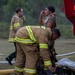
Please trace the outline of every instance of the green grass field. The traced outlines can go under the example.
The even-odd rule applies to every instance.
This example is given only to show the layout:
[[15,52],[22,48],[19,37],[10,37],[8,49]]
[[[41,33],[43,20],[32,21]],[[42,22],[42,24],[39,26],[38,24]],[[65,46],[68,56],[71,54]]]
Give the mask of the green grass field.
[[[55,41],[55,48],[57,53],[60,54],[69,53],[75,51],[75,39],[59,39]],[[0,39],[0,60],[5,60],[6,55],[7,56],[14,51],[14,47],[13,43],[9,43],[8,40]],[[72,56],[73,56],[73,55],[72,54]],[[70,55],[70,57],[71,57],[71,56]],[[62,58],[62,57],[61,56],[61,58]]]
[[[55,44],[55,48],[58,55],[59,54],[70,53],[75,51],[75,39],[59,39],[61,40],[56,40]],[[68,56],[60,57],[57,59],[61,58],[65,58],[63,57],[67,58],[66,57],[74,61],[75,61],[75,54]]]
[[[56,40],[55,45],[56,52],[59,54],[69,53],[75,51],[75,39],[58,39],[60,40]],[[9,43],[8,40],[0,39],[0,61],[5,60],[6,55],[7,56],[14,51],[14,47],[13,43]],[[66,57],[74,61],[75,61],[75,54],[72,54],[74,55],[60,57],[56,57],[59,59]],[[1,68],[1,63],[0,65],[0,69],[11,68],[13,68],[8,64],[5,65],[5,63]]]
[[0,60],[6,60],[4,58],[14,51],[14,47],[13,43],[9,43],[8,40],[2,39],[0,39],[0,53],[1,57],[0,55]]

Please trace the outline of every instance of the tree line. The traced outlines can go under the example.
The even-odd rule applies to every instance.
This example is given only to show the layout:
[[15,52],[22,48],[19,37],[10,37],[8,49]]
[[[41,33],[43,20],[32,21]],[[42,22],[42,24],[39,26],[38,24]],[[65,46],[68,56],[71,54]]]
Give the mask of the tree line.
[[[9,30],[9,29],[11,18],[15,12],[15,9],[18,7],[22,7],[24,10],[24,14],[26,18],[26,22],[25,25],[38,25],[38,21],[39,15],[41,10],[44,10],[46,6],[51,5],[55,7],[57,15],[57,24],[60,25],[67,25],[71,24],[67,18],[65,16],[64,12],[62,10],[63,4],[62,0],[0,0],[0,34],[1,34],[0,37],[3,38],[1,37],[6,38],[8,38]],[[3,32],[4,32],[6,33],[1,33]]]
[[37,24],[38,23],[38,19],[40,11],[43,9],[43,11],[45,7],[49,5],[51,5],[55,7],[57,15],[57,23],[64,23],[64,20],[66,20],[66,24],[68,24],[68,21],[65,17],[64,12],[62,12],[62,8],[63,4],[62,0],[0,0],[0,21],[2,22],[6,22],[10,23],[11,18],[14,13],[15,9],[18,7],[22,7],[24,10],[24,15],[26,16],[27,20],[26,24]]

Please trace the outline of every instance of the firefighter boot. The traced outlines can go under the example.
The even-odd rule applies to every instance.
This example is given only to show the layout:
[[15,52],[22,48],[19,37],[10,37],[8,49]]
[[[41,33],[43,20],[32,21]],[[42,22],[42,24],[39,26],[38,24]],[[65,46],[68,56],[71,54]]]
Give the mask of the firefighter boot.
[[9,64],[12,65],[11,61],[13,60],[9,57],[4,58],[6,59],[6,62],[7,60]]

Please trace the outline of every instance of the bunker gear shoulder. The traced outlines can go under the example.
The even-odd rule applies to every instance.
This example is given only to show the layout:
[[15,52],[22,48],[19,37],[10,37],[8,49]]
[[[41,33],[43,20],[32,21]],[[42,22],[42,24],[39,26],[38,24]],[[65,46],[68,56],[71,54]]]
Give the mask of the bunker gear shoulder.
[[31,26],[32,27],[29,26],[25,26],[27,27],[23,27],[19,29],[16,35],[15,40],[17,42],[25,44],[31,44],[36,43],[34,44],[39,44],[40,52],[40,53],[44,60],[44,64],[45,66],[49,66],[52,65],[50,59],[50,55],[48,51],[48,38],[52,39],[51,38],[52,33],[50,29],[50,28],[45,29],[33,27]]
[[16,14],[12,17],[11,22],[10,30],[9,37],[9,42],[16,42],[14,41],[15,35],[17,31],[22,25],[24,23],[21,23],[21,21],[17,14]]

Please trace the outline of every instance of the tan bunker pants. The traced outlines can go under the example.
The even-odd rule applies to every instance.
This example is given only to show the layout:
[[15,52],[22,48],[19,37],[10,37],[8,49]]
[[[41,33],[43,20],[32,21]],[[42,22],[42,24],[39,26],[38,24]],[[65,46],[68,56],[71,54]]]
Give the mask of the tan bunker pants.
[[36,73],[36,62],[38,58],[38,51],[35,51],[36,47],[35,45],[28,45],[17,43],[16,42],[17,46],[17,53],[15,65],[15,71],[17,75],[23,75],[23,72],[25,72],[25,75],[35,75]]

